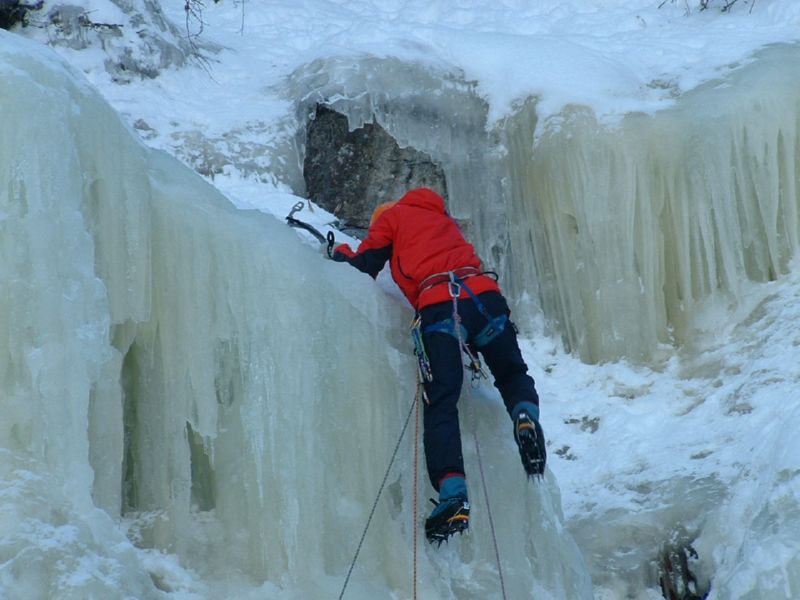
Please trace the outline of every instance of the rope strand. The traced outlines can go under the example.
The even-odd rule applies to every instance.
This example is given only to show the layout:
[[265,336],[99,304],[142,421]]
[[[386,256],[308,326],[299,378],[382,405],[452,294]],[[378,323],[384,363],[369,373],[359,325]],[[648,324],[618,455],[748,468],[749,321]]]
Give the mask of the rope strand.
[[351,575],[373,517],[380,497],[384,488],[394,461],[398,452],[398,450],[407,428],[416,403],[416,394],[415,396],[396,444],[388,466],[385,473],[363,531],[344,583],[341,592],[339,596],[339,600],[343,597]]
[[413,536],[413,579],[412,584],[413,596],[413,600],[417,600],[417,577],[418,527],[418,480],[419,458],[420,407],[423,390],[423,385],[418,371],[417,395],[415,401],[416,410],[415,419],[414,465],[413,472],[413,520],[412,524]]
[[487,512],[494,548],[495,555],[501,587],[502,596],[504,600],[507,599],[501,562],[498,547],[496,533],[491,508],[488,491],[485,478],[480,448],[476,432],[473,428],[473,435],[478,461],[479,468],[485,500],[487,508]]

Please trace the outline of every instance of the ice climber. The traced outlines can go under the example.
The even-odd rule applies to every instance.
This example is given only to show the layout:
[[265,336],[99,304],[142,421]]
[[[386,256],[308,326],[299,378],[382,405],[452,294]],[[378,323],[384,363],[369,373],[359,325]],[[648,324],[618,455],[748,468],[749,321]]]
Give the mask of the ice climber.
[[527,476],[538,476],[544,472],[546,456],[543,433],[539,421],[538,394],[518,346],[515,328],[509,319],[510,311],[493,274],[483,271],[481,261],[453,218],[448,215],[442,197],[429,188],[412,189],[398,201],[380,205],[374,212],[367,236],[355,252],[346,244],[336,245],[331,256],[335,261],[348,263],[375,278],[389,260],[393,278],[416,311],[429,372],[423,379],[426,400],[423,413],[424,443],[427,470],[432,486],[439,492],[439,501],[426,522],[426,538],[440,543],[454,533],[468,529],[469,507],[462,453],[457,406],[463,381],[462,348],[476,362],[478,351],[486,362],[513,422],[514,434]]

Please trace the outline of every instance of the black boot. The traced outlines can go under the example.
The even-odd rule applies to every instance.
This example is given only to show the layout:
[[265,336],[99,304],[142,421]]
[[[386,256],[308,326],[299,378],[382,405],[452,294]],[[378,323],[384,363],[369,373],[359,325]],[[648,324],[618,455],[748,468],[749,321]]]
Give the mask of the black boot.
[[437,506],[426,520],[425,531],[428,541],[441,543],[457,532],[462,533],[468,529],[470,506],[466,498],[460,497],[455,497],[438,503],[430,499]]
[[514,433],[524,469],[529,477],[541,477],[544,473],[546,462],[545,438],[541,426],[537,420],[525,410],[521,410],[514,421]]
[[467,496],[467,490],[465,478],[461,475],[456,474],[446,478],[440,483],[439,502],[431,499],[436,507],[426,521],[425,526],[426,537],[431,543],[436,542],[440,544],[456,532],[462,533],[468,529],[470,508]]

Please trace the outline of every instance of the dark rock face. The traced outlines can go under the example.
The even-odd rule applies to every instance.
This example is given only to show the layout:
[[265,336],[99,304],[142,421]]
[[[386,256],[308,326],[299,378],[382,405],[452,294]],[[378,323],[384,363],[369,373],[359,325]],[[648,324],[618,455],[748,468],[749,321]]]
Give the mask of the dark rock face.
[[19,0],[0,0],[0,29],[11,30],[15,25],[19,24],[24,27],[27,23],[27,16],[28,12],[38,10],[43,6],[43,2],[22,2]]
[[708,596],[708,586],[701,584],[693,571],[699,558],[696,551],[687,540],[673,539],[662,549],[658,561],[658,580],[663,597],[667,600],[702,600]]
[[[120,11],[111,22],[95,21],[96,12],[88,9],[84,3],[71,0],[47,6],[47,12],[38,18],[36,25],[44,30],[50,46],[82,50],[93,47],[102,50],[105,56],[104,66],[114,82],[121,84],[129,83],[137,79],[157,77],[162,70],[174,66],[184,66],[189,59],[203,61],[207,52],[217,52],[220,47],[205,41],[196,42],[187,38],[186,33],[167,19],[157,0],[142,0],[138,3],[127,0],[111,0]],[[28,2],[29,7],[42,7],[42,0],[36,0],[38,4],[29,4],[35,0],[0,0],[0,7],[7,2]]]
[[356,235],[368,227],[372,212],[378,204],[399,199],[411,188],[430,187],[447,199],[445,176],[442,168],[427,155],[410,147],[401,149],[394,139],[378,124],[368,124],[357,130],[349,131],[347,117],[322,105],[317,105],[315,117],[308,124],[303,172],[308,198],[337,216],[341,223],[340,228]]

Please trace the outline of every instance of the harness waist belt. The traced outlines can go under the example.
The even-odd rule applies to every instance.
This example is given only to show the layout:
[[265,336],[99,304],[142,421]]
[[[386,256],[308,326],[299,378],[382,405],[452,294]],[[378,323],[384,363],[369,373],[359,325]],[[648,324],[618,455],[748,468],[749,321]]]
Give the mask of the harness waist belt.
[[448,272],[438,273],[429,276],[422,281],[419,286],[419,293],[421,294],[435,286],[443,283],[447,283],[451,281],[451,273],[453,273],[457,278],[462,280],[474,276],[482,274],[479,268],[467,266],[467,267],[458,268]]

